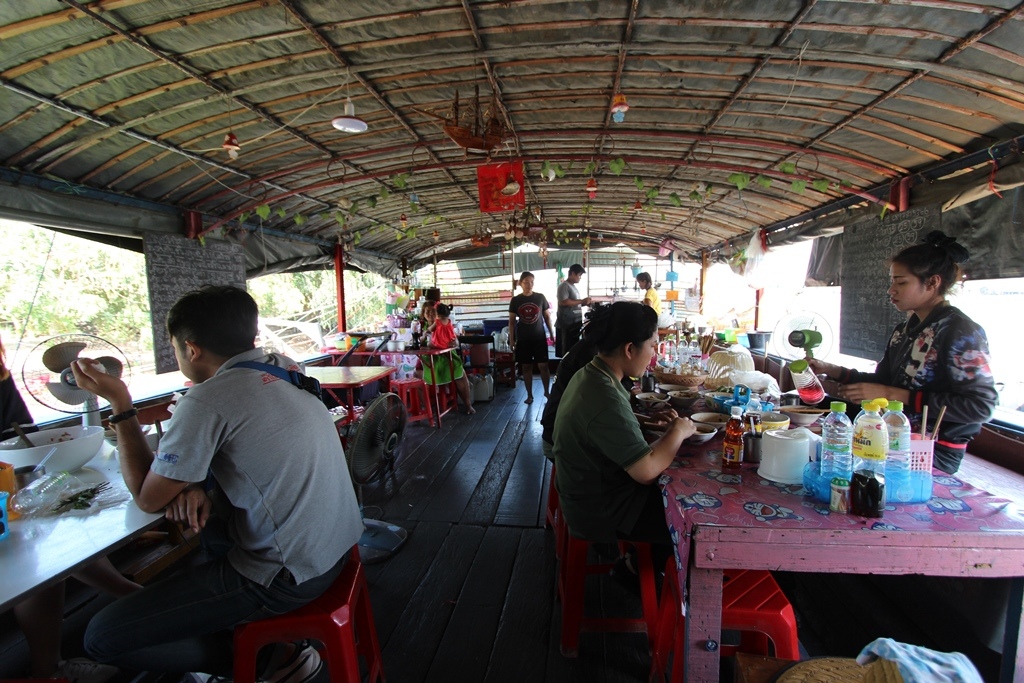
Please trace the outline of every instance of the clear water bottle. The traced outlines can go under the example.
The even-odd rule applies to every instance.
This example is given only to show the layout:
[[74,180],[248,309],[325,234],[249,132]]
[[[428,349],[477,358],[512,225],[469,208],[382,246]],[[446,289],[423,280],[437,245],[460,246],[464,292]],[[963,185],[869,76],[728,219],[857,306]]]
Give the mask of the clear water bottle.
[[12,500],[11,507],[21,514],[30,514],[51,508],[58,503],[61,495],[70,488],[73,483],[77,483],[76,479],[66,471],[56,473],[43,476],[17,492]]
[[695,339],[691,339],[688,345],[689,357],[689,365],[696,369],[700,369],[701,365],[701,350],[699,342]]
[[837,477],[849,480],[852,475],[852,451],[853,425],[846,413],[846,404],[841,401],[833,401],[830,405],[831,409],[822,426],[821,476],[828,482]]
[[888,489],[890,493],[890,499],[900,502],[908,501],[914,496],[910,479],[910,454],[911,426],[909,421],[902,411],[904,405],[899,401],[889,401],[887,410],[883,416],[888,432],[888,445],[885,468]]
[[867,517],[882,517],[884,512],[886,479],[885,475],[886,455],[889,444],[887,426],[879,411],[889,404],[885,398],[862,402],[863,410],[854,423],[854,434],[852,443],[853,465],[853,475],[851,479],[851,513]]

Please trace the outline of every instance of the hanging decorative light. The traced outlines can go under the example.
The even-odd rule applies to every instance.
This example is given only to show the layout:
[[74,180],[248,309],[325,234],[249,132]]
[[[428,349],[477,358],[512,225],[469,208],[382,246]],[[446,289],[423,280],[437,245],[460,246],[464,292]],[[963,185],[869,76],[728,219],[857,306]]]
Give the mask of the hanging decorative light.
[[435,229],[432,233],[432,237],[435,242],[439,240],[439,235],[440,237],[438,230]]
[[362,119],[356,116],[354,105],[350,97],[347,96],[344,109],[344,115],[333,119],[331,123],[333,127],[343,132],[352,133],[358,133],[365,132],[369,125]]
[[239,141],[233,132],[230,131],[225,134],[224,140],[221,146],[228,152],[230,158],[234,160],[238,158],[240,149],[241,149]]
[[643,210],[643,206],[642,202],[638,199],[637,199],[633,207],[634,211],[636,212],[640,212]]
[[402,229],[407,228],[408,224],[407,214],[403,213],[400,216],[400,222]]
[[612,120],[616,123],[623,123],[626,112],[630,109],[625,95],[621,93],[616,93],[613,97],[611,106]]
[[592,200],[596,198],[597,189],[598,189],[597,183],[595,178],[591,177],[588,181],[586,186],[586,190],[588,194],[588,198]]

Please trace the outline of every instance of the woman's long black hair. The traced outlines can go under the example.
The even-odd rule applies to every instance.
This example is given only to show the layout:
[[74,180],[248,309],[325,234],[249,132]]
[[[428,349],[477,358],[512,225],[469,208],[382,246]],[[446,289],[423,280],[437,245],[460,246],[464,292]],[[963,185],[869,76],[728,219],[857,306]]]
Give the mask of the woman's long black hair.
[[639,346],[651,338],[657,330],[658,317],[653,309],[640,303],[621,301],[596,308],[588,316],[588,321],[583,333],[585,339],[595,345],[600,353],[609,354],[628,343]]

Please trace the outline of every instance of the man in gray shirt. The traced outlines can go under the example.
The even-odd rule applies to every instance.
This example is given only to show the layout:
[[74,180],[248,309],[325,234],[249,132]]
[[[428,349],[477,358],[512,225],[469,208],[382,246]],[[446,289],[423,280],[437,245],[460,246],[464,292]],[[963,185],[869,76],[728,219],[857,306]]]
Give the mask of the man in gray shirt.
[[[146,512],[164,512],[167,518],[203,532],[204,542],[223,524],[227,553],[153,584],[104,608],[91,620],[85,638],[87,650],[95,660],[143,671],[196,672],[231,677],[233,665],[232,630],[235,625],[295,610],[320,596],[343,570],[350,548],[358,541],[364,528],[342,448],[331,416],[293,360],[255,348],[258,313],[255,301],[242,288],[206,287],[184,295],[168,313],[167,326],[180,370],[195,384],[178,403],[156,454],[147,448],[127,386],[86,359],[71,364],[79,386],[110,400],[112,415],[109,421],[117,433],[121,473],[138,506]],[[284,643],[262,650],[256,664],[260,679],[272,683],[307,683],[323,669],[317,650],[307,645]]]
[[556,355],[562,357],[579,341],[582,325],[582,306],[591,304],[591,297],[581,298],[576,287],[585,271],[581,264],[573,264],[569,269],[568,277],[557,287],[556,346]]

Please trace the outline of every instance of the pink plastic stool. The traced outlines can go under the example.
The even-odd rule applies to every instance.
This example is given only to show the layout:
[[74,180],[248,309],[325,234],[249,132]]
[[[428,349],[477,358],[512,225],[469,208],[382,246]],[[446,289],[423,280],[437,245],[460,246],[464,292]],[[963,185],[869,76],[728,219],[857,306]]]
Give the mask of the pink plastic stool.
[[410,422],[427,419],[430,425],[434,425],[433,411],[426,384],[422,379],[411,378],[407,379],[391,379],[389,390],[399,396],[407,411],[407,422]]
[[359,683],[362,679],[359,673],[359,654],[364,657],[368,669],[367,682],[372,683],[385,679],[364,570],[359,558],[357,547],[353,547],[347,564],[330,588],[322,595],[307,605],[286,614],[237,626],[234,632],[234,683],[255,683],[256,677],[255,667],[257,654],[261,648],[269,644],[307,639],[321,641],[318,649],[327,665],[332,683]]

